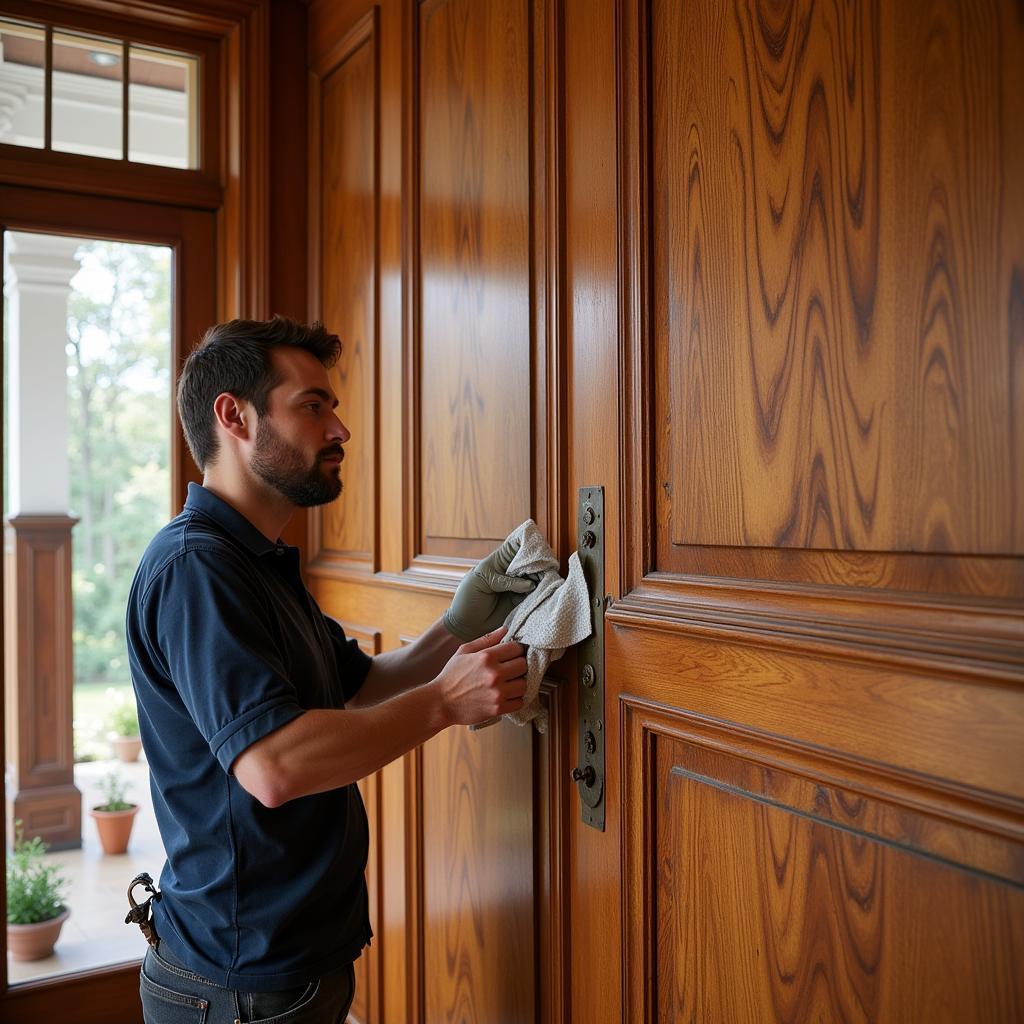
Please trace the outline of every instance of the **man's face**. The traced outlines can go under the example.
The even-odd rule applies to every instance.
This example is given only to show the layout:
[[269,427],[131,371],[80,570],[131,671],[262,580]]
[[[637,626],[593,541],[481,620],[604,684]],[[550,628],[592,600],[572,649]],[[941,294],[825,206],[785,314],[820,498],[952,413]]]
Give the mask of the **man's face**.
[[350,439],[349,432],[334,413],[337,403],[326,370],[313,355],[301,349],[278,348],[271,351],[271,362],[283,381],[269,394],[267,414],[259,419],[250,465],[254,473],[297,507],[310,507],[334,501],[342,491],[340,468],[344,455],[342,444]]

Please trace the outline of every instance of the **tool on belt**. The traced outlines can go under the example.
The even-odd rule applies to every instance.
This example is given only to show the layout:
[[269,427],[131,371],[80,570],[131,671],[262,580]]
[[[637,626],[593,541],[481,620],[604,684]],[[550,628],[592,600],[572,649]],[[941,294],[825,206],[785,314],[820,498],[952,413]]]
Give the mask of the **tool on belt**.
[[[133,878],[129,885],[127,894],[130,905],[130,909],[125,919],[126,924],[134,923],[139,926],[149,945],[156,949],[159,940],[151,916],[152,902],[160,900],[162,894],[155,889],[152,877],[147,873],[143,872]],[[151,895],[140,904],[135,899],[133,891],[140,884]]]

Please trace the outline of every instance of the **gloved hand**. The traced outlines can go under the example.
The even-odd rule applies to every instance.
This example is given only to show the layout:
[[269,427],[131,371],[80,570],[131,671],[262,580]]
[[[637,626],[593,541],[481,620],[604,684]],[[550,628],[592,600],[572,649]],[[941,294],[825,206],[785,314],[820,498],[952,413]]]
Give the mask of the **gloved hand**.
[[462,578],[452,602],[443,619],[445,627],[454,635],[465,642],[471,641],[501,626],[513,609],[536,587],[539,580],[531,576],[515,577],[505,575],[520,545],[508,538],[501,546],[481,561]]

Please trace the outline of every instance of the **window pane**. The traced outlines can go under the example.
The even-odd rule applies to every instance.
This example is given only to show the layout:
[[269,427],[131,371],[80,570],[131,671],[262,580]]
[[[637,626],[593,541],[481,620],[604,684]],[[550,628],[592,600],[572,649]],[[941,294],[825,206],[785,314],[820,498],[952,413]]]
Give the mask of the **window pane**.
[[182,168],[198,168],[197,121],[197,88],[198,60],[193,57],[132,46],[130,54],[129,97],[129,160]]
[[42,27],[26,25],[0,20],[0,142],[10,144],[40,148],[44,146],[45,104],[45,33]]
[[[124,926],[127,881],[143,869],[155,876],[166,858],[152,809],[147,766],[129,739],[138,732],[124,636],[125,605],[134,570],[152,535],[169,519],[171,481],[173,252],[169,247],[24,232],[5,232],[3,356],[8,399],[3,406],[7,508],[6,543],[10,546],[4,612],[8,626],[8,671],[4,680],[8,749],[7,818],[21,820],[25,840],[38,835],[50,848],[34,862],[58,870],[66,882],[59,899],[70,912],[51,955],[39,960],[7,962],[12,985],[141,958],[147,946],[138,928]],[[111,803],[111,778],[127,786],[124,802],[138,804],[126,853],[105,853],[90,809]],[[16,922],[53,916],[54,909],[8,851],[8,913]],[[32,609],[32,626],[24,626],[24,608]],[[71,622],[63,611],[71,601]]]
[[122,47],[120,41],[60,33],[53,33],[53,82],[52,149],[62,151],[118,159],[122,158]]

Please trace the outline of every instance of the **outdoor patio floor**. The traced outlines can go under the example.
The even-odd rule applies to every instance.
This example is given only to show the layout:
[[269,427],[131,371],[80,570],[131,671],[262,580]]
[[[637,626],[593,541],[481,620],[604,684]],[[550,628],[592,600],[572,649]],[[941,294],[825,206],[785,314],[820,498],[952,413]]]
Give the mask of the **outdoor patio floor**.
[[[106,760],[75,765],[75,781],[83,797],[82,826],[83,844],[81,849],[49,853],[47,858],[64,866],[69,885],[71,915],[64,925],[53,955],[46,959],[29,962],[8,961],[9,980],[12,984],[141,959],[146,947],[145,941],[137,926],[125,926],[124,919],[128,909],[126,893],[128,883],[138,872],[147,871],[157,880],[164,861],[163,849],[150,803],[148,769],[142,757],[134,765]],[[126,854],[110,856],[102,852],[94,822],[87,811],[102,801],[98,791],[98,780],[116,764],[129,784],[127,798],[140,805]]]

